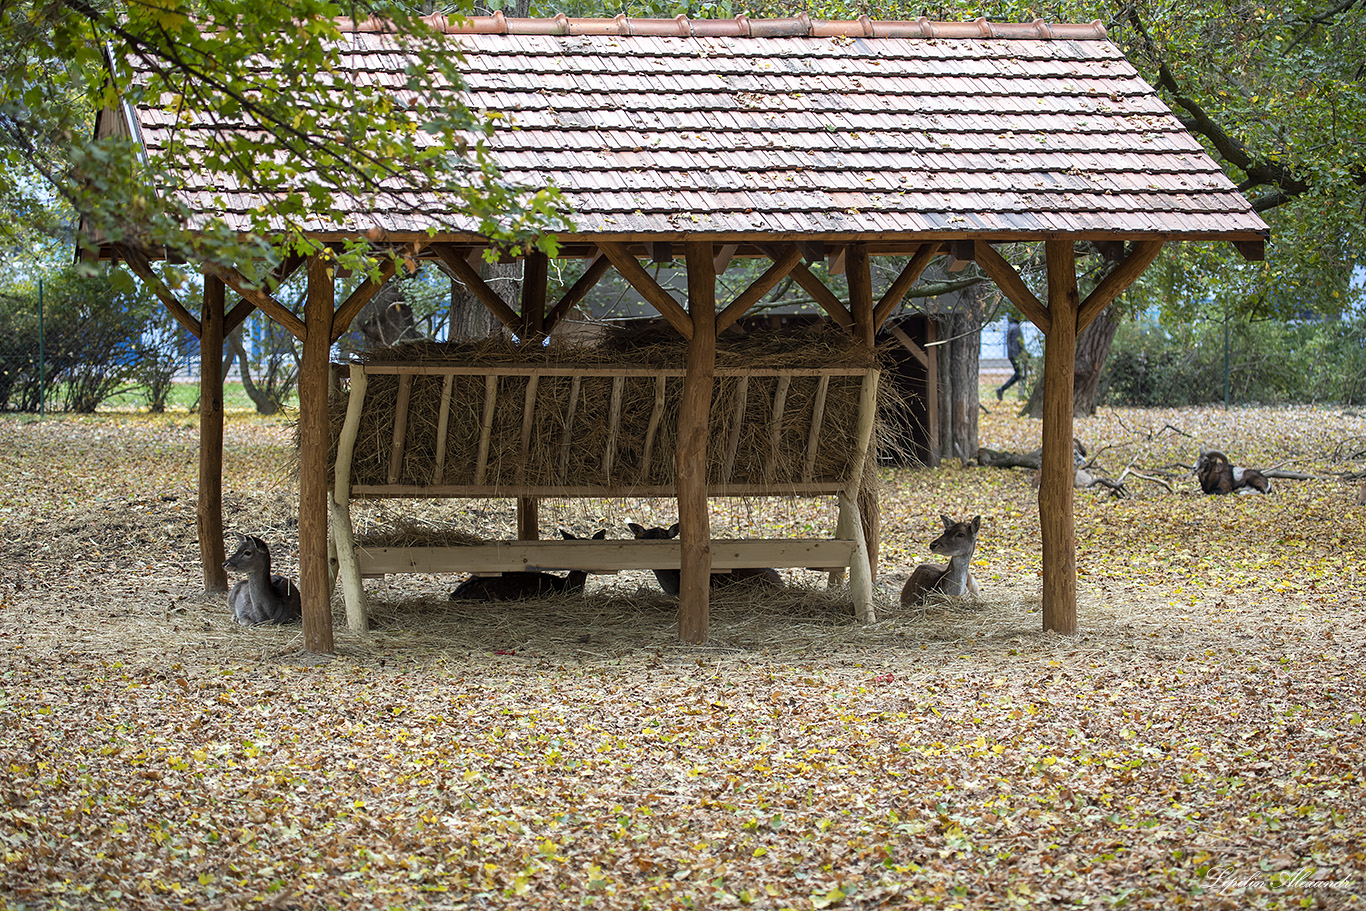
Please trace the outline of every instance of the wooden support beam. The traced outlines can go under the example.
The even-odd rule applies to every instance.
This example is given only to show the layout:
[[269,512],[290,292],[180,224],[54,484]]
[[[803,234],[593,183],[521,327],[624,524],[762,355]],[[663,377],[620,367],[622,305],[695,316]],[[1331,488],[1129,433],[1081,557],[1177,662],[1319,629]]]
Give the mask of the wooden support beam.
[[1100,255],[1103,260],[1110,262],[1117,262],[1123,257],[1124,245],[1123,241],[1092,241],[1091,243]]
[[875,329],[871,277],[871,266],[866,244],[854,243],[846,246],[846,264],[848,288],[850,299],[850,310],[853,321],[852,329],[855,338],[870,348],[874,347]]
[[1234,241],[1233,244],[1238,251],[1246,260],[1254,262],[1261,262],[1265,260],[1265,241],[1261,240],[1255,240],[1251,241]]
[[599,252],[593,259],[584,273],[554,306],[546,316],[544,326],[544,332],[549,335],[554,329],[587,294],[612,267],[611,261],[604,255]]
[[636,258],[621,244],[603,242],[599,247],[623,277],[687,340],[693,338],[694,326],[689,315],[640,265]]
[[[837,325],[847,328],[853,325],[853,319],[849,312],[833,293],[802,263],[798,262],[792,268],[790,273],[795,281],[808,292]],[[761,249],[776,262],[780,261],[784,255],[783,248],[769,245],[760,245]]]
[[656,264],[669,264],[675,260],[672,243],[665,241],[658,241],[651,244],[651,261]]
[[406,436],[412,381],[412,374],[400,374],[394,413],[394,423],[392,435],[390,457],[387,476],[389,485],[398,483],[406,448]]
[[724,273],[740,245],[733,243],[721,245],[718,250],[714,259],[714,271],[718,276]]
[[655,439],[663,416],[666,400],[666,378],[665,374],[659,374],[656,379],[655,397],[647,428],[643,449],[639,479],[642,484],[647,483],[649,479]]
[[282,326],[300,341],[306,341],[305,323],[276,299],[262,290],[251,287],[245,278],[235,269],[210,265],[206,267],[206,274],[212,274],[221,279],[240,296]]
[[939,397],[939,362],[938,353],[941,346],[930,344],[937,340],[937,325],[935,319],[926,317],[926,326],[927,358],[926,395],[927,417],[926,421],[927,443],[927,466],[936,468],[940,462],[940,429],[938,401]]
[[[520,458],[517,471],[519,484],[522,480],[529,460],[531,439],[533,434],[540,377],[534,373],[528,377],[525,395],[519,454]],[[537,540],[539,536],[539,500],[533,497],[518,497],[517,502],[518,540]]]
[[847,265],[847,258],[848,246],[841,246],[826,252],[826,258],[827,270],[830,275],[837,275],[845,273]]
[[335,298],[335,268],[328,249],[315,256],[308,263],[308,289],[305,301],[305,335],[298,377],[300,466],[299,471],[300,503],[298,520],[300,577],[299,586],[302,598],[304,645],[309,652],[332,653],[334,649],[331,607],[331,579],[328,555],[329,495],[327,460],[330,447],[330,430],[328,412],[329,380],[329,358]]
[[970,263],[975,260],[975,240],[957,240],[950,243],[950,261],[947,268],[949,272],[960,272]]
[[435,461],[432,479],[432,485],[440,485],[444,482],[445,463],[448,441],[449,419],[454,377],[452,373],[444,377],[439,409],[436,442]]
[[1118,264],[1090,293],[1080,307],[1077,320],[1078,335],[1112,302],[1138,279],[1152,263],[1160,252],[1164,243],[1160,240],[1136,242],[1130,252]]
[[[290,254],[271,272],[271,284],[276,288],[289,278],[307,261],[307,257],[295,254]],[[225,336],[234,331],[256,309],[255,305],[245,299],[239,299],[235,305],[227,314],[224,321],[224,332]]]
[[498,388],[498,375],[490,374],[485,377],[485,394],[481,419],[480,439],[476,459],[474,483],[481,486],[485,481]]
[[215,593],[228,591],[227,576],[223,564],[225,557],[222,500],[222,479],[224,420],[222,358],[224,335],[225,288],[221,281],[211,276],[204,279],[200,343],[200,441],[197,510],[197,524],[205,591]]
[[1073,240],[1069,238],[1045,241],[1048,284],[1049,310],[1053,315],[1051,331],[1045,336],[1043,433],[1039,496],[1043,575],[1042,608],[1044,630],[1070,634],[1076,631],[1076,563],[1074,518],[1073,405],[1073,380],[1077,331],[1078,295]]
[[432,244],[430,248],[456,279],[462,283],[502,324],[515,334],[521,333],[522,328],[521,319],[494,290],[485,283],[478,273],[455,248],[447,244]]
[[785,411],[785,403],[792,379],[790,375],[783,375],[778,378],[769,420],[769,449],[768,458],[765,464],[765,482],[771,484],[781,450],[782,419]]
[[678,420],[677,469],[678,510],[680,530],[680,578],[679,637],[686,642],[701,644],[708,636],[711,563],[711,544],[707,492],[707,453],[711,403],[715,370],[716,330],[714,253],[712,243],[689,240],[686,245],[689,314],[693,331],[688,348],[685,377]]
[[827,398],[830,379],[829,375],[822,375],[818,382],[817,391],[813,406],[812,421],[809,431],[802,474],[802,482],[810,482],[813,476],[815,464],[818,454],[821,428]]
[[566,410],[566,414],[558,468],[558,482],[563,485],[566,481],[573,438],[573,428],[577,405],[581,390],[581,376],[575,374],[571,379],[570,395]]
[[349,294],[347,298],[337,310],[333,320],[332,341],[336,341],[349,329],[352,322],[361,311],[395,275],[398,267],[398,258],[387,258],[380,265],[378,278],[368,277]]
[[329,508],[334,552],[337,560],[337,576],[342,582],[348,628],[357,631],[365,631],[368,627],[368,609],[355,547],[350,508],[351,483],[350,479],[355,443],[363,410],[368,381],[363,366],[352,363],[350,370],[350,391],[345,420],[338,436],[333,488]]
[[892,325],[888,330],[912,356],[920,363],[922,367],[929,368],[929,357],[925,350],[918,345],[897,325]]
[[1047,336],[1050,331],[1052,319],[1050,312],[1033,294],[1013,267],[989,243],[975,244],[975,260],[981,268],[1016,307]]
[[609,420],[608,433],[602,463],[602,470],[605,484],[610,485],[614,466],[620,430],[625,381],[625,377],[616,375],[613,379],[609,411]]
[[716,318],[717,332],[719,333],[730,327],[784,279],[801,260],[801,251],[794,245],[788,244],[774,249],[781,254],[766,271],[728,305]]
[[727,443],[722,473],[723,482],[727,484],[731,483],[741,435],[747,404],[749,377],[744,374],[737,379],[735,407],[733,411],[729,437]]
[[521,338],[530,339],[542,337],[545,333],[548,274],[548,256],[539,250],[532,250],[524,260],[521,301],[521,315],[523,331],[519,334]]
[[202,328],[200,322],[184,307],[151,268],[149,261],[142,251],[131,247],[120,247],[119,252],[130,268],[161,301],[174,318],[196,338],[201,338]]
[[873,322],[875,331],[881,327],[920,277],[929,264],[938,253],[938,243],[928,243],[920,246],[882,297],[874,307]]

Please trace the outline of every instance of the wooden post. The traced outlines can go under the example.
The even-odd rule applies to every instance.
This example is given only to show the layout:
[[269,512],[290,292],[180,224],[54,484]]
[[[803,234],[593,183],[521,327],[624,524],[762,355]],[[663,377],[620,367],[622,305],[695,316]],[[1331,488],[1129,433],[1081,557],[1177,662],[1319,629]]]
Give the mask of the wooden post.
[[1076,631],[1076,570],[1073,479],[1073,380],[1079,301],[1072,239],[1046,240],[1046,257],[1050,329],[1045,338],[1043,433],[1039,497],[1043,573],[1042,608],[1044,629],[1069,634]]
[[207,273],[204,278],[203,303],[201,316],[200,357],[201,365],[199,482],[197,509],[197,528],[203,566],[204,590],[211,593],[228,591],[227,574],[222,564],[225,560],[222,509],[223,410],[223,386],[222,365],[224,334],[225,288],[221,279]]
[[924,320],[926,330],[927,376],[926,380],[927,434],[927,466],[938,467],[941,453],[940,442],[939,401],[939,345],[928,344],[936,341],[936,320],[928,315]]
[[[541,338],[545,332],[546,315],[545,311],[548,279],[548,258],[546,254],[537,250],[529,253],[524,260],[522,290],[522,338],[535,340]],[[537,498],[519,497],[517,501],[518,536],[520,540],[539,540],[539,502]],[[532,420],[534,416],[537,377],[533,376],[529,381],[523,431],[523,465]]]
[[[847,247],[846,268],[854,336],[871,350],[875,347],[876,326],[872,296],[871,265],[867,245],[855,242]],[[880,540],[880,508],[876,452],[876,443],[874,442],[861,475],[862,485],[856,495],[869,569],[872,577],[876,579]]]
[[329,524],[327,462],[329,447],[328,386],[332,321],[335,303],[334,266],[329,249],[312,257],[308,265],[308,285],[305,303],[305,335],[298,377],[300,461],[299,556],[305,650],[331,654],[334,650],[328,560],[328,528]]
[[692,333],[689,342],[678,425],[677,464],[677,486],[681,560],[679,626],[679,635],[685,642],[704,643],[708,633],[711,554],[706,471],[709,416],[715,368],[716,324],[715,299],[715,269],[711,243],[689,240],[686,244],[688,280],[688,305]]
[[345,421],[339,434],[330,513],[333,545],[337,560],[337,572],[342,584],[348,627],[357,631],[368,630],[368,607],[355,551],[354,536],[350,508],[350,479],[355,443],[363,410],[368,381],[362,365],[352,364],[350,371],[350,394]]

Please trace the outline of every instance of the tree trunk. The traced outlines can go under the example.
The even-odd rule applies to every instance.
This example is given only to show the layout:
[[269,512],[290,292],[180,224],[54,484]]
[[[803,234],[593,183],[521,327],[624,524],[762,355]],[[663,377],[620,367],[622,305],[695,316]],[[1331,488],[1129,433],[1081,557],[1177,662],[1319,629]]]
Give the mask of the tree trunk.
[[962,307],[937,319],[936,338],[949,340],[938,347],[939,428],[940,438],[939,458],[956,458],[966,461],[975,457],[978,447],[979,382],[981,317],[983,298],[967,291]]
[[[1086,417],[1095,414],[1097,404],[1096,399],[1101,376],[1120,323],[1120,317],[1112,307],[1106,307],[1077,338],[1075,359],[1073,413],[1075,417]],[[1043,383],[1036,383],[1020,413],[1031,418],[1041,418],[1043,411]]]
[[[449,339],[481,339],[490,337],[500,330],[501,324],[481,301],[456,280],[452,279]],[[481,278],[515,311],[519,309],[522,268],[521,263],[490,263],[481,261],[478,270]]]

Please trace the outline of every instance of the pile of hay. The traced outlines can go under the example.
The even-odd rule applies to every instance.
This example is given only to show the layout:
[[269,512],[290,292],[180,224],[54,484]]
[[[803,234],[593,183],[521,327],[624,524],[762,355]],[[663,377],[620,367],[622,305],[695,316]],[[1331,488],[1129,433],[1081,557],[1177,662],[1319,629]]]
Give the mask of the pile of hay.
[[[609,376],[580,376],[572,412],[575,379],[568,376],[539,376],[529,446],[523,454],[522,433],[529,376],[500,376],[483,484],[496,489],[563,486],[616,490],[674,487],[676,478],[675,450],[683,377],[669,377],[647,465],[644,448],[657,398],[656,375],[628,376],[621,390],[620,419],[611,466],[606,466],[614,380]],[[787,387],[776,459],[771,444],[771,417],[779,377],[750,377],[739,438],[729,478],[724,470],[739,398],[740,378],[718,375],[714,384],[708,457],[708,484],[761,484],[775,489],[802,483],[819,377],[794,376]],[[438,420],[444,376],[418,375],[412,377],[403,456],[397,484],[428,486],[474,486],[484,415],[485,375],[456,375],[453,380],[443,476],[435,477]],[[369,352],[366,363],[453,365],[482,368],[553,367],[683,369],[687,346],[683,340],[590,347],[561,345],[519,347],[504,338],[475,342],[422,342]],[[868,368],[877,365],[877,354],[835,330],[756,335],[717,344],[717,368]],[[352,483],[364,485],[387,485],[400,380],[396,375],[371,374],[353,457]],[[829,381],[812,481],[841,482],[854,469],[861,376],[834,376]],[[333,453],[347,408],[344,395],[332,401]]]

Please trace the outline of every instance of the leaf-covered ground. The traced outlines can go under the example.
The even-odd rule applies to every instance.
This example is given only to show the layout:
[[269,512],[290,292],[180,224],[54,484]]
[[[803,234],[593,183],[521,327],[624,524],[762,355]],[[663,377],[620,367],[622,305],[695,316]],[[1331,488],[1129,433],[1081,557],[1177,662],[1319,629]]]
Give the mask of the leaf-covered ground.
[[[1027,472],[974,468],[884,471],[881,620],[856,626],[841,599],[813,591],[783,598],[715,602],[708,646],[677,643],[673,605],[640,573],[591,579],[586,597],[502,607],[451,605],[452,578],[406,577],[371,583],[377,629],[354,635],[337,613],[337,656],[319,660],[302,653],[299,628],[240,629],[221,598],[201,595],[194,518],[196,419],[123,415],[0,424],[0,908],[744,907],[1361,907],[1366,890],[1365,671],[1366,509],[1343,480],[1278,481],[1271,497],[1202,498],[1185,471],[1202,446],[1220,446],[1242,464],[1322,474],[1362,471],[1366,416],[1308,407],[1270,410],[1109,411],[1078,423],[1078,436],[1115,477],[1128,465],[1175,488],[1126,477],[1131,499],[1077,492],[1080,633],[1069,638],[1040,632],[1038,516]],[[277,569],[296,573],[287,424],[235,415],[228,428],[228,524],[276,543]],[[940,512],[984,516],[976,567],[985,599],[903,611],[895,596],[936,532]],[[804,534],[831,529],[834,509],[825,501],[717,502],[717,533]],[[625,521],[672,520],[667,502],[547,503],[543,524],[625,536]],[[504,537],[514,525],[507,503],[385,504],[364,510],[367,524],[414,516]],[[982,419],[982,444],[1015,451],[1037,447],[1039,426],[995,408]],[[800,572],[788,581],[815,588],[823,580]]]

